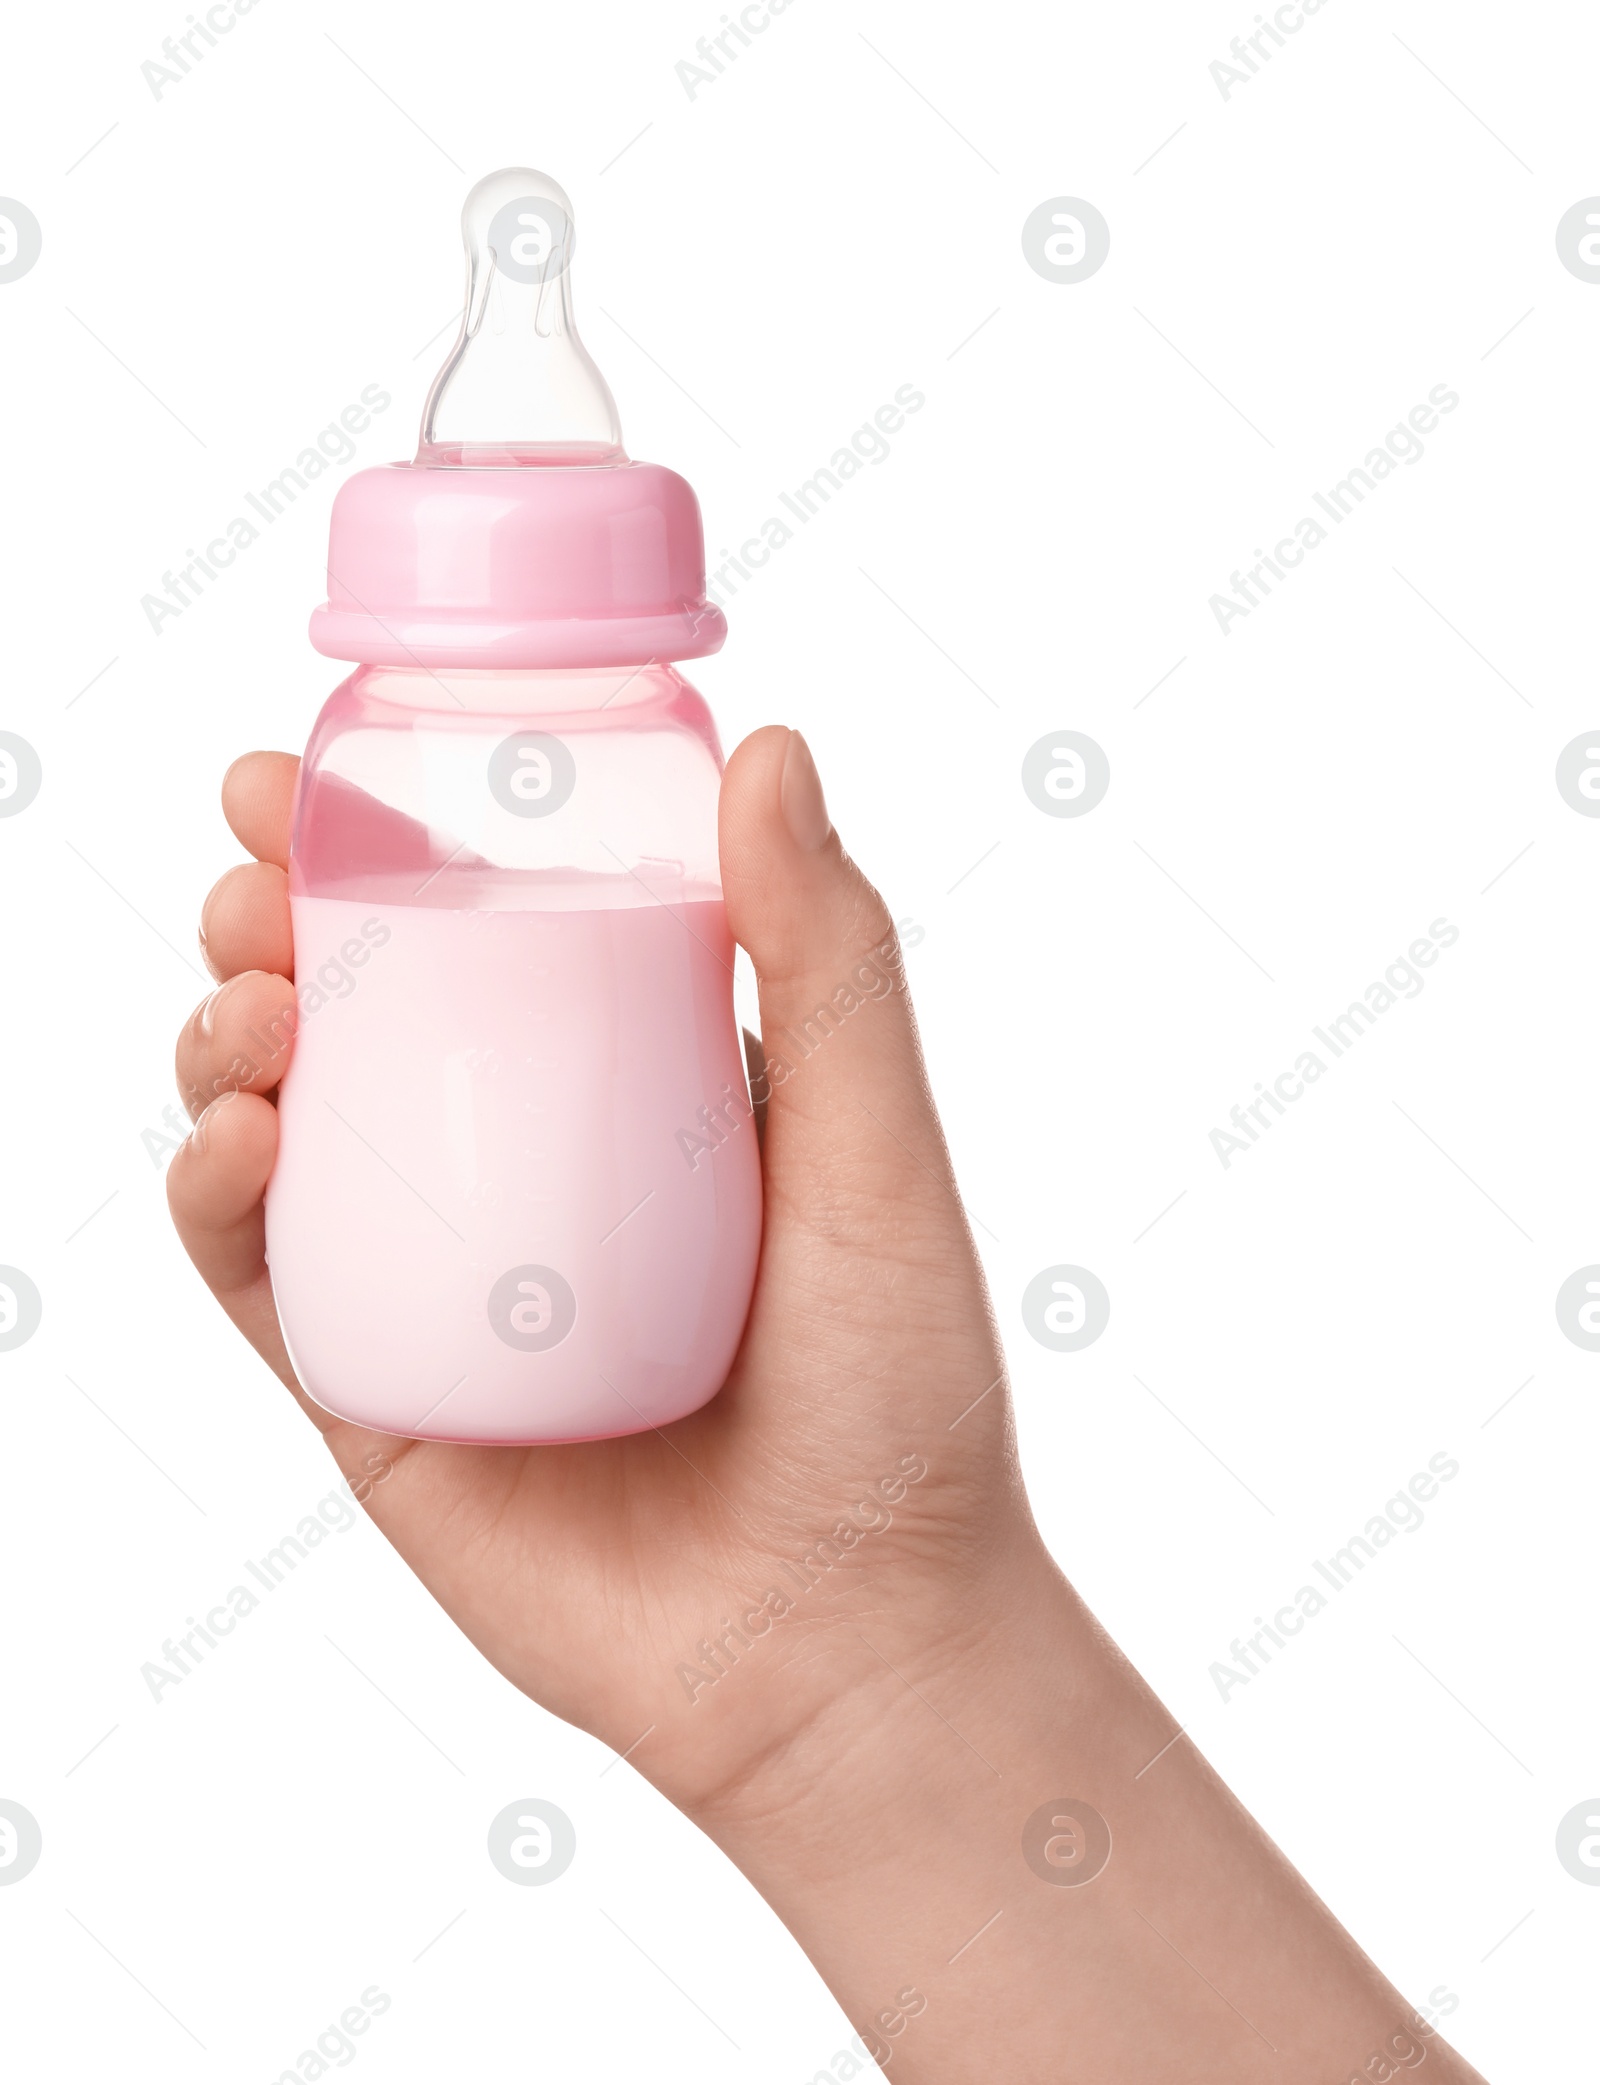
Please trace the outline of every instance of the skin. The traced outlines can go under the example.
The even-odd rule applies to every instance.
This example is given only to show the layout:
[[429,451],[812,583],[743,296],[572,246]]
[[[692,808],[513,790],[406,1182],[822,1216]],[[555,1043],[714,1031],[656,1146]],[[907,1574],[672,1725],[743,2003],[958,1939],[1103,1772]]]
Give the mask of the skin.
[[[176,1070],[196,1126],[169,1169],[169,1203],[183,1243],[216,1299],[306,1412],[381,1531],[468,1637],[516,1687],[616,1750],[719,1843],[788,1924],[877,2058],[911,2085],[989,2078],[1128,2084],[1384,2080],[1420,2064],[1445,2085],[1479,2078],[1377,1971],[1221,1783],[1076,1598],[1038,1536],[1019,1471],[1001,1344],[936,1114],[904,985],[861,1006],[769,1096],[762,1135],[766,1217],[760,1272],[743,1345],[720,1396],[670,1429],[600,1443],[521,1449],[415,1443],[355,1428],[316,1407],[296,1384],[277,1322],[263,1250],[263,1193],[275,1156],[281,1057],[255,1071],[242,1042],[293,1003],[286,855],[296,761],[263,752],[236,761],[223,786],[225,816],[253,860],[226,873],[205,902],[200,943],[219,986],[181,1031]],[[737,748],[722,785],[719,845],[730,926],[755,965],[767,1038],[808,1019],[894,931],[885,904],[839,845],[805,741],[769,726]],[[1051,1824],[1067,1802],[1092,1805],[1111,1830],[1111,1857],[1086,1883],[1072,1824]],[[769,1588],[787,1592],[792,1611],[759,1613]],[[785,1569],[811,1554],[810,1591]],[[838,1556],[824,1569],[816,1544],[833,1535]]]

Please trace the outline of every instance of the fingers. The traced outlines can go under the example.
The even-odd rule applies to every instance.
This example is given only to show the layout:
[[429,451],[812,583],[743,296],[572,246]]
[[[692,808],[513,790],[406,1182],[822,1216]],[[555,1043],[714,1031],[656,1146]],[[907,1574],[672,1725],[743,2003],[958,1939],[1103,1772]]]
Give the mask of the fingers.
[[223,981],[246,971],[261,971],[293,976],[293,953],[287,875],[273,863],[253,862],[230,869],[211,890],[202,908],[199,945],[213,975]]
[[[276,1152],[277,1113],[267,1101],[247,1093],[227,1093],[210,1104],[172,1160],[167,1173],[168,1202],[176,1230],[194,1265],[236,1326],[285,1382],[298,1389],[278,1322],[266,1266],[263,1195]],[[334,1423],[302,1396],[301,1401],[322,1426]]]
[[947,1156],[925,1077],[897,939],[884,901],[847,856],[829,820],[819,779],[804,738],[779,726],[754,733],[734,752],[723,781],[720,826],[723,883],[731,930],[752,957],[760,988],[768,1099],[766,1146],[769,1184],[837,1229],[842,1199],[859,1191],[902,1210],[934,1211],[944,1220],[958,1210]]
[[260,751],[242,755],[229,767],[222,784],[222,806],[231,830],[257,861],[287,868],[292,801],[300,763],[295,756],[280,752]]
[[374,1470],[381,1466],[385,1476],[413,1444],[347,1424],[316,1404],[300,1386],[281,1330],[266,1259],[264,1195],[276,1156],[279,1116],[269,1101],[246,1092],[227,1091],[209,1104],[166,1172],[168,1200],[174,1226],[193,1264],[234,1325],[293,1394],[302,1411],[328,1440],[340,1467],[362,1504],[372,1495]]
[[264,1094],[277,1085],[288,1065],[297,1013],[293,987],[285,976],[250,970],[229,980],[199,1005],[179,1033],[176,1057],[178,1090],[193,1118],[217,1098],[231,1091]]

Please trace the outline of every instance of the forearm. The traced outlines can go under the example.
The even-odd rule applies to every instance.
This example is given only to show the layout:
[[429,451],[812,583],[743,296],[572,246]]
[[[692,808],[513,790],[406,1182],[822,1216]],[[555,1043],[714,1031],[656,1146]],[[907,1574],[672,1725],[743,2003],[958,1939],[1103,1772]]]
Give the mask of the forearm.
[[1040,1566],[980,1631],[945,1639],[936,1655],[897,1652],[890,1626],[843,1624],[811,1652],[838,1667],[835,1703],[781,1756],[699,1818],[792,1929],[874,2055],[907,2085],[943,2085],[1004,2074],[1022,2080],[1208,2084],[1388,2078],[1423,2064],[1440,2085],[1462,2085],[1478,2077],[1384,1979],[1215,1776],[1172,1719],[1048,1566]]

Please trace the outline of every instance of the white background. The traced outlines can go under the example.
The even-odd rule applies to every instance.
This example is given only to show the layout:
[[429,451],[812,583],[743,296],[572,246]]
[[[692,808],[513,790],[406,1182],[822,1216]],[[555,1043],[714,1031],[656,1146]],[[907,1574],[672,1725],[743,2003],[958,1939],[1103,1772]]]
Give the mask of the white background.
[[[846,843],[925,936],[909,958],[934,1079],[1009,1343],[1030,1489],[1061,1562],[1238,1792],[1415,2003],[1448,1986],[1451,2034],[1493,2081],[1579,2075],[1600,1898],[1558,1865],[1556,1823],[1600,1788],[1592,1621],[1598,1358],[1558,1331],[1555,1290],[1599,1254],[1593,898],[1600,830],[1556,794],[1556,754],[1599,721],[1592,566],[1600,292],[1559,265],[1555,223],[1599,185],[1593,105],[1600,27],[1589,9],[1333,0],[1227,100],[1207,70],[1254,21],[1249,1],[952,9],[798,0],[693,100],[674,72],[722,9],[626,0],[601,9],[264,0],[159,100],[140,75],[186,8],[101,3],[16,13],[0,93],[0,185],[43,224],[42,260],[0,293],[5,390],[3,726],[38,748],[45,787],[1,832],[9,992],[1,1258],[38,1282],[43,1329],[0,1362],[4,1667],[0,1791],[41,1820],[44,1860],[0,1901],[1,2047],[26,2078],[274,2079],[371,1983],[393,2002],[358,2045],[358,2076],[808,2080],[848,2030],[794,1945],[737,1874],[638,1778],[493,1675],[366,1525],[334,1539],[158,1707],[138,1669],[331,1489],[320,1444],[202,1291],[167,1226],[158,1151],[175,1028],[203,991],[193,924],[204,889],[238,855],[216,807],[222,768],[248,746],[299,747],[338,670],[307,645],[335,470],[158,637],[139,604],[371,383],[393,395],[350,468],[403,455],[460,295],[457,213],[468,182],[504,163],[546,167],[577,207],[579,316],[637,454],[679,467],[700,491],[711,549],[741,540],[906,382],[926,408],[731,604],[728,649],[695,670],[730,743],[764,720],[804,727]],[[1224,1705],[1207,1669],[1442,1450],[1461,1473],[1313,1627]],[[1460,939],[1370,1035],[1226,1171],[1208,1136],[1439,916]],[[1441,383],[1461,404],[1268,603],[1222,636],[1207,602]],[[534,1794],[574,1817],[579,1858],[555,1888],[512,1889],[483,1854],[488,1818]],[[1063,1260],[1092,1267],[1112,1295],[1110,1330],[1081,1354],[1048,1353],[1021,1326],[1023,1286]],[[1112,789],[1087,818],[1044,817],[1019,786],[1024,752],[1065,727],[1106,748]],[[1023,219],[1056,195],[1088,197],[1112,227],[1105,268],[1064,288],[1025,265]]]

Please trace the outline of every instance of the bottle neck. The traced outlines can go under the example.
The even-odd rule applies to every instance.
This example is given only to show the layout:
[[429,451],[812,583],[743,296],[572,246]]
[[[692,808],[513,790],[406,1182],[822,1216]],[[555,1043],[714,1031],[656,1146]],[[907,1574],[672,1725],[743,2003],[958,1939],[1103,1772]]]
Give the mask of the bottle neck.
[[671,664],[649,660],[634,665],[587,668],[485,668],[362,666],[345,685],[358,699],[407,710],[489,717],[594,719],[601,711],[624,727],[638,725],[646,711],[675,707],[693,690]]

